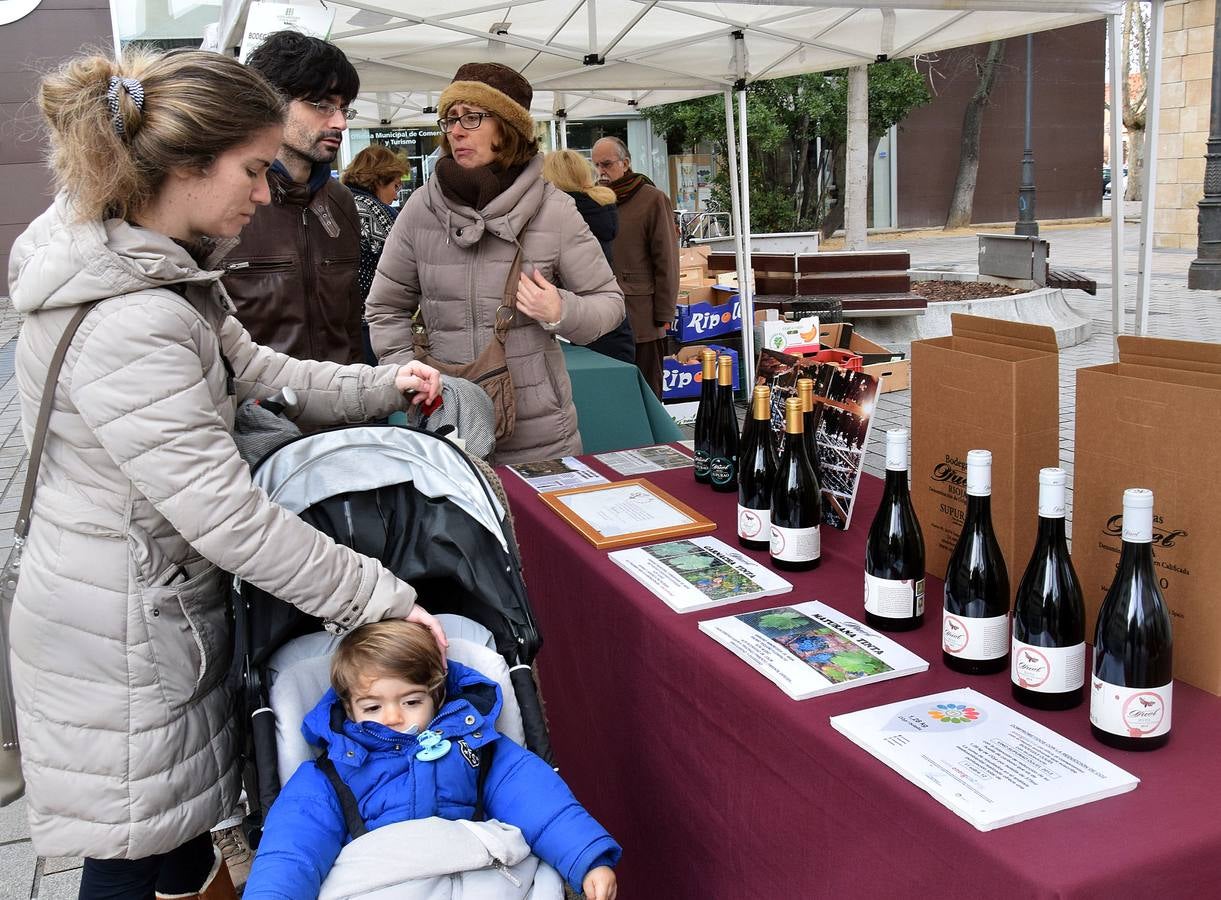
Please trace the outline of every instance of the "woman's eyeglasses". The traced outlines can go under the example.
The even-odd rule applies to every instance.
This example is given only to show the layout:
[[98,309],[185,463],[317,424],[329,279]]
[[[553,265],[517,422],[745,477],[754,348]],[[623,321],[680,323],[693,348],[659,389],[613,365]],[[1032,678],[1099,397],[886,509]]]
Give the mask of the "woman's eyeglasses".
[[328,119],[332,117],[336,112],[340,112],[349,121],[354,119],[357,115],[357,110],[352,107],[341,107],[329,102],[323,101],[318,102],[302,100],[302,102],[315,107],[319,114]]
[[495,114],[488,112],[469,112],[459,116],[438,119],[437,123],[442,132],[449,133],[456,122],[465,130],[469,131],[478,129],[485,118],[494,118]]

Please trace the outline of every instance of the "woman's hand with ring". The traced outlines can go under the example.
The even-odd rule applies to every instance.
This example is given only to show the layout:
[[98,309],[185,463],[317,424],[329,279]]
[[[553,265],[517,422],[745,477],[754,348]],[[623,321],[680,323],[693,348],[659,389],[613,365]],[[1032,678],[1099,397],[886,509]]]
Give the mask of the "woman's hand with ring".
[[414,360],[400,367],[395,379],[395,386],[403,394],[412,394],[412,404],[434,401],[441,391],[441,375],[435,368]]
[[533,277],[529,277],[522,273],[519,277],[519,282],[516,297],[516,306],[521,312],[542,323],[555,323],[561,319],[563,312],[563,301],[554,285],[547,281],[536,268],[533,273]]

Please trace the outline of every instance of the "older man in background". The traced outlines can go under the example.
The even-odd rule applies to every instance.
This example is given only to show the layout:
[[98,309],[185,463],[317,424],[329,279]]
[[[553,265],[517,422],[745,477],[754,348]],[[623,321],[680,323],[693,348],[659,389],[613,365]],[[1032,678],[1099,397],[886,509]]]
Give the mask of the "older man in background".
[[605,137],[593,146],[592,159],[599,176],[599,182],[615,191],[619,212],[619,229],[613,244],[613,269],[622,291],[636,344],[635,361],[653,392],[660,398],[662,393],[662,360],[666,353],[666,332],[675,315],[679,280],[678,247],[673,210],[668,197],[647,176],[632,171],[630,154],[625,143],[616,137]]

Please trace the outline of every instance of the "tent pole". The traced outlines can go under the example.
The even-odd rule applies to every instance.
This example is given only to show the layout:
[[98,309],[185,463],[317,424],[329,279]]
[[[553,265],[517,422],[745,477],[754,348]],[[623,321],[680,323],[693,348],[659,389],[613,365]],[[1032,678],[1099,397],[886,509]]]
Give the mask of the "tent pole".
[[1123,174],[1124,163],[1121,133],[1123,68],[1120,51],[1121,33],[1120,15],[1113,15],[1108,18],[1108,37],[1111,49],[1110,68],[1111,97],[1110,128],[1111,186],[1111,271],[1112,293],[1113,359],[1118,362],[1118,349],[1117,336],[1123,332],[1123,317],[1124,271],[1123,267],[1124,247],[1123,241],[1125,180]]
[[847,112],[847,154],[843,192],[845,203],[845,249],[851,251],[867,249],[867,203],[870,160],[868,156],[869,139],[868,120],[868,68],[864,66],[855,66],[848,69]]
[[560,149],[568,149],[568,142],[567,119],[565,115],[564,117],[560,119]]
[[1157,168],[1164,19],[1164,0],[1152,0],[1150,28],[1150,56],[1147,95],[1144,171],[1142,175],[1143,194],[1140,251],[1134,330],[1136,335],[1145,335],[1148,324],[1148,311],[1151,276]]
[[741,368],[745,388],[748,393],[753,389],[755,374],[755,356],[753,326],[754,322],[754,282],[751,249],[751,232],[748,135],[747,96],[745,81],[741,80],[738,95],[740,130],[741,162],[741,206],[743,265],[745,278],[740,278],[738,286],[742,309],[742,336],[743,358]]
[[[733,234],[737,281],[739,285],[745,284],[747,268],[743,254],[742,225],[738,171],[737,139],[733,114],[733,92],[727,89],[724,93],[725,120],[731,204],[731,225]],[[743,388],[749,398],[751,391],[751,383],[744,379]],[[745,360],[741,360],[740,370],[745,373]],[[744,312],[743,317],[743,330],[748,327]]]
[[553,150],[558,149],[557,136],[557,131],[554,119],[550,119],[549,123],[550,148]]

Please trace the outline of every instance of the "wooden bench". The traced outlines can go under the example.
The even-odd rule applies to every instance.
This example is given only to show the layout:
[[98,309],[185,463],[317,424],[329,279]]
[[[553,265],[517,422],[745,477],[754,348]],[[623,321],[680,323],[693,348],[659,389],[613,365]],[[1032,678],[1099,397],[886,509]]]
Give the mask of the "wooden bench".
[[[854,251],[793,254],[752,254],[756,308],[776,308],[789,313],[794,301],[827,299],[842,302],[843,316],[851,317],[908,315],[922,313],[927,307],[927,300],[911,291],[910,256],[908,251]],[[707,268],[710,273],[737,271],[734,254],[713,253],[708,256]]]
[[1092,296],[1097,296],[1097,281],[1071,269],[1048,266],[1047,270],[1046,283],[1047,287],[1066,289],[1077,289],[1082,290]]

